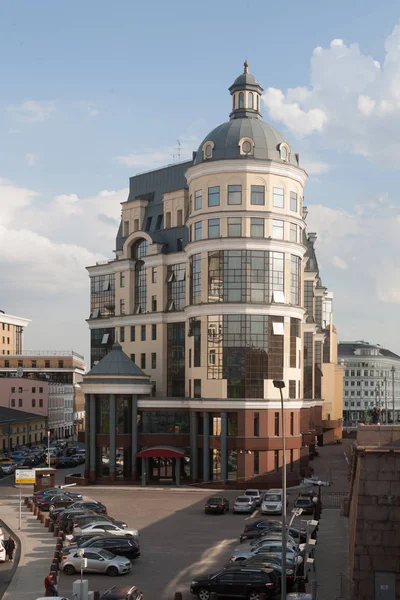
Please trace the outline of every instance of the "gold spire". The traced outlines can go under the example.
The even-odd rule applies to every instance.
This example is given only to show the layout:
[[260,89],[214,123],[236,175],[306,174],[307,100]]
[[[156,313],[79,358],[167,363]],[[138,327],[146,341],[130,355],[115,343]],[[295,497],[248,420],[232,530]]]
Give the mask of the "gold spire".
[[248,63],[247,59],[244,63],[244,73],[247,74],[248,74]]

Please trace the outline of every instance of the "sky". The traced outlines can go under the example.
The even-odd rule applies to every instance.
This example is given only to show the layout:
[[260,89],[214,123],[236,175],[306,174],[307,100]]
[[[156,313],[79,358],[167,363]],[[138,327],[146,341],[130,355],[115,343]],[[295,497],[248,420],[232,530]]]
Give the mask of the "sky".
[[32,320],[25,332],[25,349],[74,349],[88,357],[89,280],[85,267],[112,256],[122,203],[126,200],[130,175],[179,160],[178,139],[181,159],[189,157],[209,131],[228,119],[231,103],[228,87],[242,71],[244,59],[264,89],[262,111],[264,120],[281,130],[310,176],[305,189],[308,230],[318,232],[316,247],[323,282],[334,294],[334,319],[341,340],[362,339],[385,346],[400,354],[398,331],[400,300],[400,208],[398,194],[400,155],[400,15],[395,2],[364,0],[325,2],[313,1],[277,3],[230,0],[203,0],[200,5],[181,0],[139,2],[16,0],[0,4],[0,310]]

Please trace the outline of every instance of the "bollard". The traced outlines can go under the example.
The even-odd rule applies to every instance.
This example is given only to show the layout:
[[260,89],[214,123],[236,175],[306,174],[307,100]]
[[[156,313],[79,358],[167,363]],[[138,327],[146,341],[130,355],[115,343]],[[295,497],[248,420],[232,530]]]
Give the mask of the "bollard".
[[44,514],[45,518],[44,525],[48,528],[50,522],[50,518],[45,516]]
[[54,537],[58,537],[59,531],[59,526],[55,524],[54,527]]
[[55,559],[52,561],[51,570],[55,569],[57,571],[59,567],[58,561],[59,560]]
[[32,502],[30,506],[31,513],[32,512],[34,512],[35,506],[36,505]]
[[41,522],[44,526],[46,522],[46,520],[47,518],[45,514],[42,513],[41,518]]
[[24,499],[24,503],[26,507],[29,503],[29,497],[25,497]]
[[60,532],[57,539],[57,544],[60,544],[61,547],[63,543],[63,536],[61,534],[61,532]]
[[35,505],[33,513],[35,517],[36,515],[37,517],[38,511],[39,513],[39,508]]
[[93,600],[100,600],[100,592],[98,591],[94,591]]
[[51,532],[55,531],[54,530],[54,524],[51,520],[48,527],[48,531]]
[[180,592],[175,592],[174,599],[175,600],[183,600],[182,593]]
[[39,511],[38,510],[37,516],[37,520],[40,520],[41,522],[42,517],[42,513]]
[[53,577],[55,585],[57,582],[57,571],[52,567],[50,571],[50,573]]

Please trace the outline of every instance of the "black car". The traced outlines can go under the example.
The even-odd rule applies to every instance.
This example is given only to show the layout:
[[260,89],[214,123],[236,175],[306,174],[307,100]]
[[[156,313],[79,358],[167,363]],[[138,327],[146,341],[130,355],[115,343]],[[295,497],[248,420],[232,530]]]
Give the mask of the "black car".
[[[240,542],[251,539],[255,539],[263,535],[268,532],[278,532],[282,531],[282,522],[274,520],[269,521],[264,519],[260,519],[246,524],[243,532],[240,536]],[[307,534],[305,529],[299,529],[295,527],[288,528],[288,532],[296,541],[300,536],[300,543],[305,543]]]
[[100,600],[142,600],[143,596],[142,592],[135,586],[114,586],[108,590],[101,596]]
[[71,468],[75,467],[79,464],[77,460],[76,460],[71,457],[59,457],[57,460],[56,464],[56,468]]
[[34,493],[33,498],[34,502],[37,503],[37,501],[45,496],[50,495],[55,495],[61,493],[67,495],[73,499],[73,501],[77,501],[83,499],[81,494],[68,491],[60,487],[55,488],[48,488]]
[[69,547],[76,546],[80,547],[84,542],[94,538],[95,537],[109,537],[108,532],[96,533],[91,532],[89,533],[81,533],[72,535],[68,541],[67,539],[67,545],[62,549],[62,554],[69,554]]
[[98,522],[110,522],[122,528],[126,528],[127,524],[124,522],[116,520],[111,517],[110,516],[96,513],[87,510],[79,513],[75,512],[69,513],[67,518],[62,515],[61,525],[60,525],[62,530],[66,532],[72,532],[74,528],[79,527],[81,528],[91,523]]
[[210,575],[196,577],[191,583],[190,589],[191,593],[196,594],[200,600],[209,600],[211,592],[215,592],[218,596],[240,597],[249,600],[258,600],[261,594],[265,594],[269,598],[274,598],[279,589],[279,580],[276,572],[271,569],[250,569],[234,568],[236,569],[223,570]]
[[67,532],[72,531],[74,520],[79,516],[90,516],[94,519],[99,516],[98,514],[88,510],[82,509],[75,509],[71,510],[67,509],[58,514],[57,519],[57,523],[60,527],[63,532]]
[[[107,514],[107,510],[105,505],[100,502],[92,501],[79,501],[72,504],[68,507],[68,511],[77,510],[82,510],[86,511],[88,510],[100,514]],[[51,511],[49,515],[51,519],[56,520],[59,514],[66,510],[65,508],[58,508]]]
[[123,556],[131,560],[140,556],[140,548],[138,543],[135,538],[124,536],[116,536],[98,536],[86,541],[80,545],[80,548],[105,549],[114,554],[117,555]]
[[62,508],[70,506],[74,501],[69,495],[63,494],[58,494],[54,495],[47,495],[37,500],[37,505],[41,511],[49,511],[55,508]]
[[205,514],[211,514],[209,513],[219,514],[223,514],[229,511],[230,505],[227,499],[223,497],[216,496],[208,499],[205,505]]
[[[240,563],[241,568],[271,569],[275,571],[280,581],[282,577],[282,559],[281,555],[264,554],[260,553],[253,556],[245,560]],[[290,590],[293,584],[295,578],[296,570],[295,564],[287,560],[286,567],[286,571],[287,589]],[[225,567],[226,570],[231,570],[235,567],[235,563],[230,562]]]
[[18,468],[31,468],[35,466],[37,464],[33,458],[27,455],[28,456],[24,456],[20,462],[18,464]]
[[299,495],[296,500],[294,506],[296,508],[301,508],[303,512],[303,514],[308,514],[313,515],[314,513],[314,505],[315,507],[313,500],[314,494],[310,493],[305,493],[303,494],[299,494]]
[[78,464],[84,464],[85,462],[85,456],[82,454],[74,454],[69,458]]

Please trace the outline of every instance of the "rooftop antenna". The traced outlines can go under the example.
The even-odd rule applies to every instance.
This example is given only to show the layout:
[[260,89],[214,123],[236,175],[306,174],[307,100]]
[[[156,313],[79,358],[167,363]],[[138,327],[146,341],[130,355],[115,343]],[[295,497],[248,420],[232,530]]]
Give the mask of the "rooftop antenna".
[[180,161],[181,157],[181,145],[180,140],[177,140],[178,148],[178,161]]

